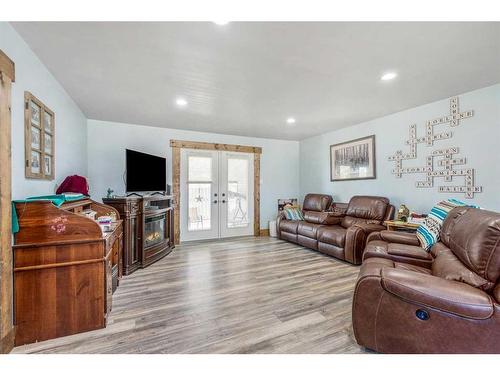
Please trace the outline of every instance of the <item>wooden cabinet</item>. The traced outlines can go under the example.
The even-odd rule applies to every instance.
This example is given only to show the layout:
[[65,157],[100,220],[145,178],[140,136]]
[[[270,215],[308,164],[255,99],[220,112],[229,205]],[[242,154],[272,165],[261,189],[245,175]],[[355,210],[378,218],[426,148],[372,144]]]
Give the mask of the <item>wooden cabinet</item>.
[[19,203],[15,206],[19,221],[20,231],[15,235],[14,256],[14,314],[16,329],[16,345],[20,345],[54,338],[105,327],[107,318],[112,306],[112,294],[119,282],[123,233],[121,219],[112,224],[111,232],[103,233],[99,225],[94,221],[79,213],[86,209],[91,209],[97,212],[97,216],[106,215],[113,211],[119,219],[119,213],[113,208],[87,199],[63,204],[59,208],[48,201],[38,201]]
[[120,214],[124,222],[123,274],[128,275],[140,268],[144,268],[162,258],[166,255],[171,252],[174,247],[173,236],[173,213],[172,196],[158,196],[140,197],[133,196],[129,197],[104,198],[103,202],[107,205],[114,207]]
[[141,243],[142,239],[142,204],[140,198],[117,198],[115,199],[103,199],[104,203],[114,208],[119,212],[120,216],[123,220],[124,233],[123,238],[123,268],[122,266],[123,275],[128,275],[142,266],[142,247]]

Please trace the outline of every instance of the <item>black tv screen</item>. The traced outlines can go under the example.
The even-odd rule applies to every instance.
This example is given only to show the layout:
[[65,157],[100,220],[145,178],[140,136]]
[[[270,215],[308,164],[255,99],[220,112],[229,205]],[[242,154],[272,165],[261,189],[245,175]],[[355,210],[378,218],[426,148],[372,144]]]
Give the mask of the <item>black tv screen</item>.
[[166,190],[166,158],[156,156],[127,149],[126,150],[126,192],[150,192],[154,191],[163,192]]

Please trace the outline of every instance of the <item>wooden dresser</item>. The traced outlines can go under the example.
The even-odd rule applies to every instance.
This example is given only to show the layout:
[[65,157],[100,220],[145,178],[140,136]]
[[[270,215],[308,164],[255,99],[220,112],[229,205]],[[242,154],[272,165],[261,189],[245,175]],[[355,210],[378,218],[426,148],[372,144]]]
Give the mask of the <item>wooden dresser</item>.
[[[89,199],[67,202],[57,207],[49,201],[37,201],[15,204],[19,222],[19,232],[15,235],[14,256],[14,316],[16,328],[15,345],[20,345],[102,328],[106,326],[106,320],[112,306],[112,294],[118,285],[122,267],[122,222],[119,218],[119,213],[113,208]],[[103,233],[97,222],[83,215],[82,212],[89,209],[96,211],[97,217],[114,213],[118,220],[112,224],[111,231]]]

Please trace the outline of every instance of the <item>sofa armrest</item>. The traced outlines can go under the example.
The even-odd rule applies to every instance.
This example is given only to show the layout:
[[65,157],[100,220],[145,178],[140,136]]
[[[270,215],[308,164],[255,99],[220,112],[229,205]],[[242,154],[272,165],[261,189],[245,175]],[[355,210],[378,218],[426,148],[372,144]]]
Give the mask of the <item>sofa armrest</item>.
[[323,212],[309,211],[303,211],[304,221],[316,224],[329,225],[335,225],[340,224],[344,215],[333,212],[321,211]]
[[276,223],[277,237],[281,239],[281,234],[280,225],[281,221],[287,220],[285,215],[283,211],[279,212],[276,219]]
[[359,223],[355,224],[351,227],[358,227],[362,229],[365,233],[367,235],[373,232],[378,232],[382,231],[386,228],[385,226],[380,224],[366,223]]
[[398,231],[392,231],[384,230],[380,232],[380,239],[381,239],[387,242],[403,244],[407,245],[420,246],[420,243],[415,233],[411,233]]
[[345,240],[344,253],[345,260],[346,260],[354,264],[361,264],[362,260],[363,252],[366,244],[366,240],[370,232],[375,231],[379,231],[384,228],[382,225],[374,224],[356,224],[347,228]]
[[383,288],[388,292],[408,302],[432,308],[448,313],[471,319],[483,320],[491,317],[494,311],[493,303],[490,296],[483,291],[461,282],[447,280],[436,276],[419,273],[401,269],[389,268],[382,268],[381,275],[381,283]]

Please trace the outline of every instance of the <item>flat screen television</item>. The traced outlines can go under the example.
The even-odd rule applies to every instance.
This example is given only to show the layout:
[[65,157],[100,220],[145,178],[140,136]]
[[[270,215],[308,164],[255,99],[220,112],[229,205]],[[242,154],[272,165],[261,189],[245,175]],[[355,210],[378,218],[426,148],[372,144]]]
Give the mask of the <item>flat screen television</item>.
[[162,192],[166,191],[166,158],[156,156],[132,150],[126,149],[126,192]]

